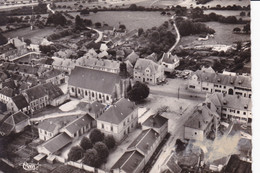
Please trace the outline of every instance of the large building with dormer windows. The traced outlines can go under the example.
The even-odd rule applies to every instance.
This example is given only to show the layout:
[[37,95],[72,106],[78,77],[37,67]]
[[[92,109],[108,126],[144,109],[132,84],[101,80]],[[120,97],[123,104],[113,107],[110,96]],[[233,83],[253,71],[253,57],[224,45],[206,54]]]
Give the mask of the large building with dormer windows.
[[165,80],[164,72],[164,68],[163,66],[158,64],[151,60],[147,59],[138,59],[135,65],[134,70],[134,74],[133,74],[135,82],[136,81],[138,81],[150,84],[157,84]]
[[225,93],[229,95],[239,95],[243,97],[251,98],[252,93],[251,86],[251,76],[234,75],[230,75],[218,73],[216,71],[215,73],[207,72],[202,70],[198,70],[192,74],[188,82],[188,89],[193,91],[209,93]]

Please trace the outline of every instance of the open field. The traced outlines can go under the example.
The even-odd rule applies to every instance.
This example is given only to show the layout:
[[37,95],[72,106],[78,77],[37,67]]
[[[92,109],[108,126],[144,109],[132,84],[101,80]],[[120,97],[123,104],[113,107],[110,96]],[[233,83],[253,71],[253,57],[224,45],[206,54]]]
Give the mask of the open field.
[[[161,25],[163,22],[169,19],[169,17],[160,15],[160,12],[140,12],[120,11],[115,11],[111,12],[107,11],[105,12],[99,12],[95,14],[91,13],[89,14],[91,15],[81,16],[82,18],[91,19],[93,23],[99,22],[104,23],[102,22],[109,24],[107,25],[118,27],[120,23],[125,25],[128,30],[132,30],[137,29],[141,27],[144,29],[152,28],[152,27]],[[69,13],[73,16],[75,16],[79,14],[80,13]]]
[[19,37],[24,37],[24,39],[31,39],[32,43],[39,44],[41,40],[45,37],[46,37],[51,34],[54,33],[55,28],[51,27],[46,27],[42,29],[40,29],[30,30],[30,27],[26,28],[20,29],[17,30],[8,32],[3,34],[4,36],[8,38]]
[[161,7],[174,6],[179,5],[189,7],[194,6],[192,7],[201,6],[214,7],[219,4],[219,5],[223,6],[234,5],[246,6],[250,4],[250,1],[248,0],[241,0],[243,1],[237,0],[214,0],[205,4],[196,5],[196,1],[194,0],[151,0],[141,2],[136,4],[138,5],[148,7],[152,6],[150,5],[157,7]]
[[235,43],[233,42],[242,41],[246,41],[250,40],[250,35],[239,34],[235,34],[234,35],[233,30],[235,27],[239,27],[241,28],[245,25],[237,24],[226,24],[215,22],[206,22],[205,24],[210,27],[214,29],[216,31],[215,36],[214,38],[210,38],[206,41],[199,41],[197,40],[198,36],[189,36],[181,37],[181,40],[179,45],[185,46],[188,45],[193,45],[220,44],[225,44],[229,45]]

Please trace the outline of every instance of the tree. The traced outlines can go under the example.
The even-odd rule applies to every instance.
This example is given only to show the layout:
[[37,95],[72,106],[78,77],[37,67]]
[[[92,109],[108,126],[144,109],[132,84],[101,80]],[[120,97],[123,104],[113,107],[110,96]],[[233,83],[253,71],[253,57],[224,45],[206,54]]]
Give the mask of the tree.
[[126,26],[122,24],[119,26],[119,29],[124,31],[125,29],[126,31]]
[[100,28],[102,26],[100,22],[96,22],[95,25],[96,28]]
[[250,28],[250,24],[249,23],[247,24],[243,27],[243,31],[247,33],[249,33],[251,29]]
[[97,167],[99,159],[98,158],[98,154],[96,150],[97,149],[91,148],[93,149],[88,149],[86,152],[82,161],[83,163],[93,167]]
[[243,10],[241,13],[240,11],[240,16],[245,16],[246,14]]
[[28,45],[32,44],[31,43],[31,40],[29,39],[25,39],[24,42]]
[[102,142],[98,142],[96,143],[95,144],[93,148],[97,151],[97,154],[100,161],[101,162],[102,162],[106,161],[107,157],[108,157],[109,153],[108,147]]
[[137,5],[136,4],[132,4],[129,6],[129,10],[135,11],[136,9],[137,11]]
[[111,149],[115,147],[116,143],[116,142],[113,136],[111,135],[107,135],[109,136],[105,136],[104,141],[104,142],[109,150],[110,149]]
[[82,10],[81,10],[80,14],[83,15],[89,14],[89,10],[87,8]]
[[93,13],[97,13],[98,11],[97,7],[96,9],[95,7],[93,10]]
[[233,32],[240,32],[241,30],[241,29],[237,27],[233,29]]
[[78,29],[82,29],[84,26],[82,18],[78,15],[77,15],[75,19],[75,28]]
[[93,129],[90,133],[89,137],[93,145],[94,144],[97,142],[102,141],[103,141],[104,137],[104,134],[98,129]]
[[91,140],[87,137],[83,137],[80,143],[80,146],[85,150],[91,149],[93,146]]
[[130,100],[136,102],[141,101],[148,97],[150,91],[149,87],[145,84],[138,81],[133,85],[133,86],[131,90],[130,91],[129,90],[127,94]]
[[8,42],[7,38],[0,33],[0,45],[3,45],[7,43]]
[[139,28],[138,31],[138,36],[140,37],[144,32],[143,28]]
[[71,161],[76,161],[82,158],[84,153],[84,150],[79,146],[76,146],[72,147],[68,154],[68,160]]

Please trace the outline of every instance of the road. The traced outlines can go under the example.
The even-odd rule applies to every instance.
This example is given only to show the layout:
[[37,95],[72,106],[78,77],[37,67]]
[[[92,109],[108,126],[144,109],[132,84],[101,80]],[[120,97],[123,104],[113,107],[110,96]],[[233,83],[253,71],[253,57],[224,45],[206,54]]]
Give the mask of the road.
[[50,4],[47,4],[47,6],[48,10],[52,12],[54,15],[55,11],[50,8]]
[[168,130],[169,128],[169,132],[171,135],[168,141],[164,146],[161,153],[150,172],[151,173],[156,173],[160,172],[160,169],[163,163],[167,157],[171,154],[174,149],[174,146],[176,142],[176,139],[181,138],[183,138],[184,124],[190,116],[190,114],[185,113],[191,111],[194,107],[194,105],[190,105],[187,109],[182,112],[182,115],[178,115],[181,116],[176,120],[171,120],[169,121],[174,121],[174,125],[169,125]]
[[168,52],[170,52],[170,54],[173,50],[178,44],[180,40],[180,34],[178,29],[174,21],[173,25],[177,34],[177,36],[175,44],[170,48]]
[[93,30],[99,34],[98,38],[95,40],[95,43],[97,43],[101,41],[103,37],[103,32],[102,32],[98,30],[93,28],[87,27],[88,29]]

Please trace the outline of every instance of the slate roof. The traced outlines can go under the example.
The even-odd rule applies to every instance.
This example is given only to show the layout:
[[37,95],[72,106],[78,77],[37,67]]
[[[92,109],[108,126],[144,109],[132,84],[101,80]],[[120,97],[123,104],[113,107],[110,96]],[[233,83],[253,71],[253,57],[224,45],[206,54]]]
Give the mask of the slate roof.
[[158,115],[153,115],[148,118],[144,121],[142,125],[145,126],[151,127],[152,128],[161,128],[164,124],[168,122],[168,119],[162,116],[157,114]]
[[218,73],[210,73],[205,71],[199,70],[197,70],[197,71],[192,74],[194,74],[198,76],[198,80],[202,81],[203,82],[207,82],[211,83],[224,85],[229,86],[233,86],[247,88],[251,88],[251,77],[249,76],[243,76],[239,75],[239,76],[226,75]]
[[157,62],[157,54],[155,53],[153,53],[144,58],[147,59],[154,61],[152,62]]
[[84,115],[80,117],[70,123],[63,128],[72,134],[74,134],[82,128],[88,125],[89,123],[90,125],[93,120],[94,119],[90,116],[88,115]]
[[14,125],[13,125],[3,122],[0,127],[0,135],[2,132],[3,136],[8,135],[11,133],[14,128]]
[[29,106],[29,105],[26,99],[23,95],[16,95],[18,96],[14,96],[12,99],[15,105],[17,106],[18,110],[22,109]]
[[150,149],[150,145],[151,147],[155,141],[156,141],[159,136],[159,135],[155,130],[151,129],[146,129],[148,130],[143,130],[137,138],[129,145],[128,149],[134,148],[139,150],[137,151],[140,151],[145,154],[147,154]]
[[54,137],[48,141],[43,144],[42,143],[42,147],[43,147],[51,153],[54,153],[58,151],[73,141],[72,140],[66,133],[62,133]]
[[205,105],[201,106],[199,106],[195,107],[192,113],[192,114],[189,119],[185,122],[184,126],[187,127],[194,128],[192,129],[205,130],[208,126],[208,124],[212,121],[214,117],[213,115],[214,113]]
[[135,110],[135,104],[132,102],[126,99],[122,98],[113,105],[110,106],[107,111],[106,111],[96,120],[103,121],[115,124],[119,124],[131,113]]
[[251,98],[241,97],[243,96],[229,95],[224,95],[221,93],[214,93],[207,96],[216,106],[226,107],[238,110],[247,110],[251,111],[252,109],[252,102]]
[[135,65],[134,70],[139,72],[142,73],[143,73],[146,68],[149,67],[151,71],[151,74],[153,74],[157,73],[157,71],[159,67],[160,66],[151,60],[145,59],[138,59]]
[[107,94],[112,94],[114,90],[115,84],[119,83],[121,78],[120,77],[118,74],[111,73],[82,67],[76,66],[74,70],[71,73],[68,84],[72,86],[78,87],[95,91]]
[[134,173],[139,165],[144,160],[144,156],[142,154],[135,150],[136,151],[128,151],[123,154],[120,158],[113,166],[111,169],[120,169],[126,172],[127,173]]
[[42,74],[41,75],[39,78],[45,80],[56,77],[57,76],[63,73],[59,70],[55,69],[52,70],[50,70]]

